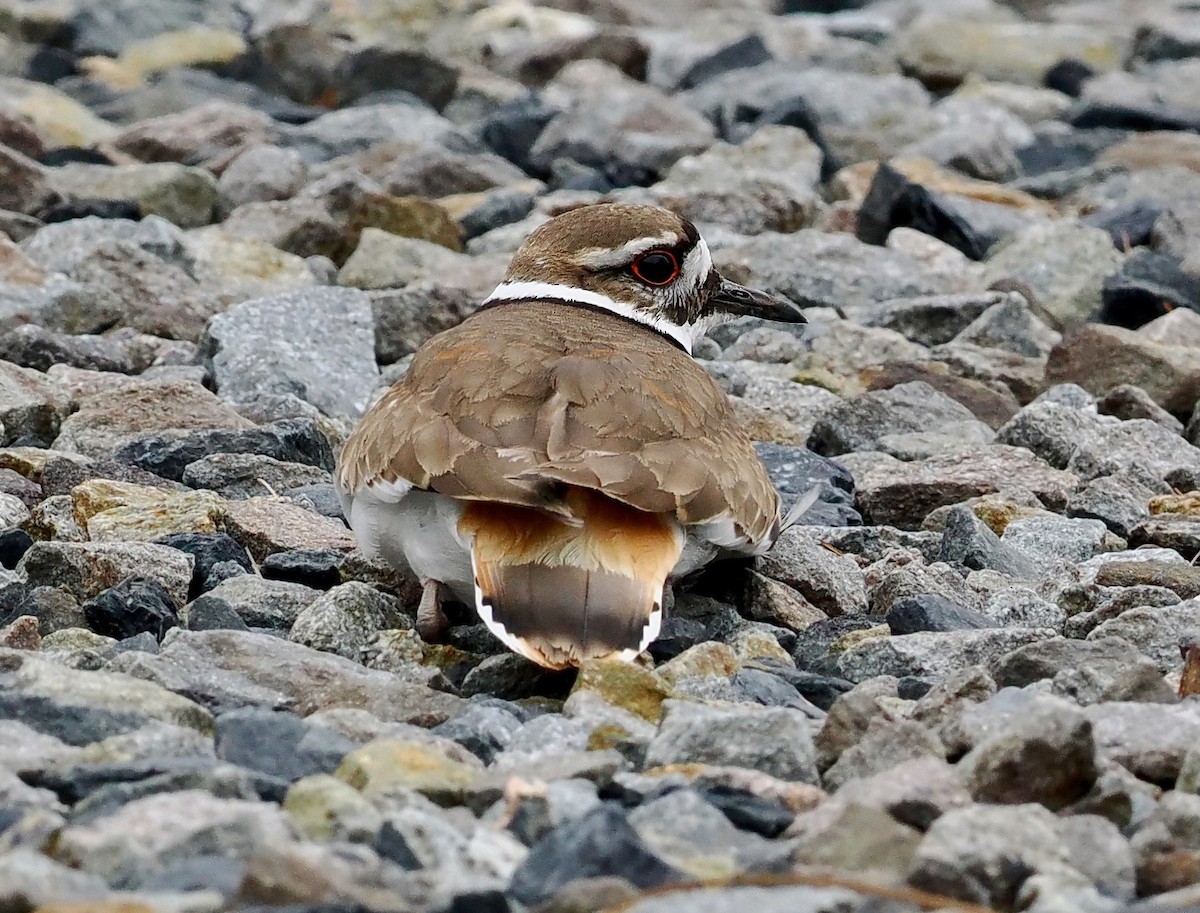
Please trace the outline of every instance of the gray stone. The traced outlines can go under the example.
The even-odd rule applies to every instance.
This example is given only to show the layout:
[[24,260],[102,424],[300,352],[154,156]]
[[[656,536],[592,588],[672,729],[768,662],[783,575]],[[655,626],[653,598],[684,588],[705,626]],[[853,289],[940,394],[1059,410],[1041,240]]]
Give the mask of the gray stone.
[[815,784],[818,780],[809,722],[803,713],[781,708],[754,708],[744,705],[729,710],[669,700],[665,705],[666,711],[658,732],[647,748],[646,764],[650,766],[683,763],[738,766],[761,771],[781,779]]
[[1184,424],[1160,406],[1142,388],[1129,384],[1120,384],[1105,393],[1097,402],[1097,407],[1100,413],[1114,416],[1122,420],[1146,419],[1156,422],[1174,434],[1183,434]]
[[1098,396],[1120,384],[1131,384],[1142,389],[1160,406],[1180,418],[1187,415],[1200,397],[1200,369],[1195,358],[1195,350],[1186,346],[1154,342],[1129,329],[1101,324],[1089,324],[1064,338],[1063,342],[1053,349],[1045,366],[1045,382],[1050,383],[1073,381]]
[[1016,279],[1027,284],[1038,297],[1041,309],[1058,324],[1055,329],[1074,327],[1089,319],[1099,307],[1101,287],[1105,277],[1116,270],[1123,260],[1123,255],[1114,248],[1110,236],[1102,230],[1064,222],[1050,222],[1030,226],[996,247],[985,264],[983,282],[989,283],[1004,279]]
[[743,887],[709,888],[676,891],[660,896],[650,896],[634,900],[626,907],[627,913],[729,913],[740,910],[752,909],[759,913],[831,913],[852,908],[862,897],[847,888],[804,887]]
[[724,814],[690,788],[674,791],[641,805],[629,814],[629,822],[647,846],[658,856],[679,870],[701,877],[710,877],[714,871],[738,872],[765,865],[772,857],[781,857],[780,849],[759,836],[736,828]]
[[1152,783],[1169,784],[1177,780],[1186,752],[1200,741],[1200,710],[1192,701],[1174,705],[1125,702],[1101,702],[1085,708],[1085,713],[1091,721],[1097,743],[1103,753],[1141,779]]
[[335,587],[315,600],[299,613],[288,636],[291,641],[352,659],[359,659],[362,651],[383,628],[395,629],[401,616],[398,600],[362,582],[351,581]]
[[315,288],[245,302],[212,319],[204,345],[219,391],[228,398],[240,401],[264,394],[291,393],[313,404],[329,415],[353,418],[365,411],[379,376],[374,359],[373,317],[368,296],[353,290]]
[[928,632],[897,636],[868,638],[849,647],[837,657],[838,673],[850,681],[859,682],[877,675],[910,676],[942,676],[954,670],[985,663],[1020,646],[1055,636],[1053,630],[1043,629],[1007,628],[945,632]]
[[990,667],[999,685],[1020,688],[1048,679],[1051,690],[1084,706],[1105,701],[1140,701],[1171,704],[1176,699],[1155,664],[1127,641],[1114,636],[1086,641],[1055,639],[1027,645],[994,660]]
[[929,110],[929,95],[917,81],[892,73],[881,75],[851,72],[838,68],[787,63],[770,63],[747,70],[738,70],[714,78],[682,96],[684,101],[719,123],[734,125],[742,112],[802,111],[815,122],[837,165],[886,158],[905,145],[926,135],[936,122]]
[[1067,612],[1057,605],[1042,598],[1030,588],[1019,587],[1008,587],[993,594],[980,612],[999,626],[1008,627],[1047,628],[1061,632],[1067,619]]
[[[944,731],[959,718],[966,707],[985,702],[997,693],[996,683],[983,667],[972,666],[952,672],[934,684],[912,707],[911,714],[913,719]],[[956,744],[953,749],[956,754],[964,753],[961,744]]]
[[1001,543],[1020,553],[1044,575],[1052,575],[1064,565],[1079,564],[1110,549],[1111,535],[1101,521],[1047,516],[1012,519],[1005,528]]
[[44,321],[47,326],[69,333],[99,333],[111,326],[126,326],[145,333],[179,339],[195,340],[200,337],[209,318],[225,307],[225,301],[200,285],[182,265],[168,262],[128,241],[106,241],[98,244],[74,266],[70,277],[85,286],[89,294],[87,302],[81,305],[65,296],[45,310]]
[[323,204],[319,200],[296,197],[285,201],[252,202],[243,204],[234,209],[221,224],[221,230],[235,240],[265,244],[302,258],[323,258],[340,263],[346,259],[351,244],[342,225],[338,223]]
[[427,687],[422,678],[434,678],[434,671],[422,676],[413,669],[408,677],[368,669],[350,660],[304,647],[270,635],[224,630],[196,632],[173,629],[165,639],[158,655],[130,652],[114,658],[109,668],[158,683],[174,691],[189,695],[207,706],[227,708],[255,705],[291,710],[302,716],[331,708],[365,709],[384,721],[412,722],[426,727],[440,724],[463,709],[464,703],[459,697]]
[[1066,516],[1100,520],[1117,536],[1128,539],[1135,527],[1150,516],[1148,504],[1153,495],[1165,493],[1166,484],[1140,475],[1145,470],[1131,467],[1132,471],[1101,476],[1092,480],[1071,495],[1066,508]]
[[862,739],[842,752],[837,761],[824,772],[823,783],[829,791],[839,791],[852,782],[884,773],[898,765],[928,757],[944,759],[944,749],[936,734],[921,724],[910,720],[899,720],[889,724],[882,724],[869,729]]
[[44,906],[101,902],[111,894],[106,880],[99,875],[78,871],[57,862],[32,848],[15,848],[0,856],[0,903],[16,908],[32,909]]
[[821,455],[834,456],[851,451],[877,449],[879,438],[885,434],[938,430],[962,439],[965,445],[991,443],[993,432],[964,406],[921,381],[896,385],[888,389],[864,393],[828,410],[817,422],[807,444]]
[[1200,598],[1173,605],[1154,607],[1149,606],[1130,609],[1117,617],[1100,624],[1087,635],[1089,640],[1113,637],[1120,637],[1133,644],[1154,662],[1163,673],[1179,667],[1179,643],[1182,636],[1200,631]]
[[1147,472],[1150,476],[1182,490],[1200,489],[1200,450],[1155,422],[1143,419],[1119,423],[1103,430],[1093,442],[1076,450],[1067,468],[1085,480],[1127,471]]
[[1061,341],[1061,335],[1047,325],[1034,314],[1024,296],[1011,292],[1003,295],[1002,299],[988,308],[957,334],[956,341],[991,348],[998,348],[1028,357],[1046,357],[1055,345]]
[[799,592],[811,603],[829,616],[859,613],[867,611],[867,595],[862,572],[857,563],[849,556],[835,554],[822,546],[822,539],[815,529],[795,526],[785,532],[777,539],[770,552],[759,561],[759,569],[765,576],[781,581]]
[[257,850],[289,842],[292,834],[287,818],[279,808],[268,803],[221,799],[201,791],[184,791],[151,796],[134,801],[112,814],[89,823],[73,825],[65,830],[59,842],[59,858],[87,871],[111,878],[119,874],[144,876],[180,859],[206,852],[232,856],[246,856]]
[[803,229],[787,235],[766,232],[740,243],[714,252],[714,261],[723,274],[787,298],[805,307],[859,306],[866,307],[878,301],[966,291],[973,284],[967,275],[934,272],[915,258],[902,252],[862,243],[851,235]]
[[84,744],[136,729],[153,719],[210,733],[213,723],[211,715],[196,703],[155,684],[105,672],[72,669],[25,651],[4,650],[3,657],[4,698],[0,702],[5,718],[18,719],[40,732],[57,737],[72,744]]
[[1182,601],[1178,593],[1165,587],[1148,584],[1135,584],[1127,586],[1104,587],[1093,585],[1066,590],[1060,596],[1060,602],[1072,613],[1065,627],[1065,632],[1068,636],[1080,638],[1084,637],[1099,624],[1114,618],[1131,609],[1146,606],[1157,607],[1175,605]]
[[881,567],[867,569],[870,611],[874,615],[885,617],[899,599],[907,597],[920,597],[924,595],[934,595],[971,611],[979,611],[984,601],[980,594],[968,586],[959,571],[940,561],[925,565],[917,561],[902,562],[898,567],[890,568],[886,554],[880,561]]
[[940,816],[950,810],[970,805],[972,800],[956,769],[940,758],[928,754],[911,760],[903,761],[875,775],[847,782],[838,791],[837,800],[848,804],[863,805],[884,810],[901,823],[925,831]]
[[955,339],[959,333],[1003,297],[1003,293],[985,292],[911,297],[880,302],[870,306],[842,310],[847,316],[867,326],[887,328],[900,333],[906,338],[926,346],[938,345]]
[[194,560],[191,555],[162,545],[136,542],[35,542],[17,566],[26,581],[33,586],[53,586],[65,589],[81,602],[92,598],[130,576],[137,576],[156,579],[163,585],[176,604],[185,603],[191,580]]
[[740,233],[753,235],[765,231],[790,232],[811,225],[821,206],[818,190],[822,153],[803,131],[793,127],[770,125],[759,130],[739,146],[719,143],[700,154],[679,159],[651,191],[658,203],[695,222],[722,225]]
[[[549,172],[556,161],[563,159],[588,167],[608,170],[620,184],[639,173],[662,174],[682,156],[699,152],[711,145],[715,137],[711,123],[693,111],[668,99],[663,93],[629,78],[611,64],[585,60],[570,63],[545,87],[549,98],[564,101],[564,110],[548,123],[530,149],[530,161],[539,171]],[[605,97],[605,104],[597,108],[594,98]]]
[[114,165],[69,164],[53,169],[49,184],[66,199],[97,199],[126,200],[136,202],[144,214],[158,216],[182,228],[193,228],[209,224],[213,221],[217,199],[217,182],[207,171],[170,162],[145,164]]
[[1033,579],[1037,574],[1037,563],[1018,550],[1005,543],[966,505],[956,505],[946,514],[939,560],[956,566],[973,570],[990,569],[1018,579]]
[[0,145],[0,196],[0,209],[32,214],[57,200],[57,194],[50,185],[50,172],[36,161],[5,145]]
[[255,145],[238,154],[221,173],[217,183],[221,206],[227,213],[243,203],[289,199],[299,191],[307,178],[307,169],[300,155],[296,151],[269,145]]
[[1060,838],[1059,819],[1041,805],[979,805],[949,811],[934,822],[918,848],[909,880],[913,886],[995,908],[1014,909],[1017,894],[1023,882],[1033,874],[1068,866],[1070,857]]
[[1098,775],[1096,747],[1090,722],[1071,702],[1042,695],[1023,713],[1012,718],[978,743],[959,763],[971,794],[977,801],[995,804],[1016,805],[1028,802],[1040,803],[1054,812],[1087,795]]
[[998,491],[1030,493],[1051,510],[1064,507],[1078,479],[1074,474],[1055,469],[1023,448],[994,445],[985,448],[908,463],[890,464],[869,470],[856,478],[857,503],[868,523],[918,530],[927,515],[939,507]]
[[0,444],[7,445],[16,441],[27,446],[49,446],[57,436],[68,407],[67,399],[55,385],[39,372],[0,360]]
[[[338,275],[338,283],[343,286],[371,290],[398,288],[420,280],[433,280],[444,281],[446,277],[460,277],[478,268],[477,261],[428,240],[404,237],[376,228],[368,227],[363,230],[357,245],[343,265]],[[437,304],[437,299],[427,293],[415,300]]]
[[183,235],[179,228],[163,218],[150,216],[139,221],[120,219],[105,219],[95,216],[44,225],[20,245],[26,255],[45,270],[52,273],[69,273],[99,246],[113,241],[130,243],[167,262],[179,262],[183,248]]
[[1056,468],[1066,468],[1072,456],[1080,446],[1090,446],[1106,429],[1115,426],[1113,419],[1100,416],[1090,408],[1081,408],[1048,400],[1034,402],[1024,408],[996,432],[996,440],[1000,443],[1026,448]]
[[899,721],[904,718],[910,704],[897,696],[897,679],[885,675],[866,680],[840,695],[833,703],[815,739],[818,767],[828,769],[848,750],[865,738],[872,727]]
[[193,488],[211,490],[228,499],[236,500],[281,493],[297,487],[331,482],[331,474],[325,469],[300,463],[280,461],[266,455],[245,453],[215,453],[189,464],[185,469],[182,478],[183,483]]
[[[375,291],[369,293],[375,318],[376,357],[380,364],[390,364],[412,353],[431,336],[457,325],[477,307],[478,297],[472,290],[442,284],[437,281],[417,281],[398,289]],[[370,264],[368,268],[377,269],[379,264]]]
[[300,153],[307,163],[319,162],[365,150],[384,142],[423,144],[438,143],[451,148],[463,148],[471,143],[450,121],[425,106],[401,103],[360,104],[328,112],[302,125],[282,131],[286,144]]
[[[283,631],[290,630],[301,613],[321,596],[320,591],[301,584],[287,581],[265,579],[255,574],[243,574],[226,579],[206,594],[210,598],[220,599],[232,607],[247,625]],[[186,606],[183,613],[184,618],[188,617]]]

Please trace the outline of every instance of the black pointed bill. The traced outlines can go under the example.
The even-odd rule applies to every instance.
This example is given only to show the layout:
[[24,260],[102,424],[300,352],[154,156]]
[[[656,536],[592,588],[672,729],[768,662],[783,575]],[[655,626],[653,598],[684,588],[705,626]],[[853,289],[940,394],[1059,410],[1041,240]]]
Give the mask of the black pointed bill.
[[710,306],[716,309],[740,316],[750,316],[778,322],[797,324],[806,324],[807,320],[799,307],[787,299],[749,288],[721,277],[720,284],[710,300]]

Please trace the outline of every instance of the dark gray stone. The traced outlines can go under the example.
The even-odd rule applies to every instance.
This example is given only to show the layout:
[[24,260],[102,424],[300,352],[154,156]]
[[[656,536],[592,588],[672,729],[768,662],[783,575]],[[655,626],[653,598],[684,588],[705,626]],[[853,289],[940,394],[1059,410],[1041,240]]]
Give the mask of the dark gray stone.
[[336,770],[344,756],[358,746],[338,732],[323,726],[308,723],[295,714],[283,711],[249,707],[224,713],[216,719],[215,747],[217,758],[290,782],[315,774],[331,774]]
[[945,518],[939,560],[971,570],[993,570],[1020,579],[1032,579],[1038,574],[1035,564],[1011,547],[1005,545],[998,536],[965,505],[959,505],[950,509]]
[[907,432],[937,431],[958,437],[967,445],[990,444],[994,433],[963,405],[939,392],[924,382],[917,381],[897,385],[888,389],[868,392],[844,401],[818,420],[808,442],[811,448],[822,455],[834,456],[848,452],[877,449],[881,436]]
[[993,627],[992,623],[987,617],[934,594],[922,594],[914,597],[907,597],[896,600],[888,611],[885,619],[893,635],[909,634],[923,631],[952,631]]
[[159,581],[151,578],[130,577],[111,587],[84,603],[82,610],[90,628],[97,633],[120,640],[147,632],[160,642],[169,629],[178,625],[178,608],[168,592]]
[[283,419],[257,428],[241,431],[200,431],[172,437],[146,437],[126,445],[117,452],[117,458],[131,463],[165,478],[180,482],[187,466],[213,453],[257,453],[285,461],[302,463],[332,471],[334,467],[334,456],[328,439],[311,418]]
[[620,809],[611,803],[604,803],[581,819],[561,825],[533,846],[525,860],[514,872],[508,892],[524,905],[533,906],[546,901],[571,881],[602,876],[617,876],[642,889],[649,889],[682,879],[683,875],[664,862],[643,842]]

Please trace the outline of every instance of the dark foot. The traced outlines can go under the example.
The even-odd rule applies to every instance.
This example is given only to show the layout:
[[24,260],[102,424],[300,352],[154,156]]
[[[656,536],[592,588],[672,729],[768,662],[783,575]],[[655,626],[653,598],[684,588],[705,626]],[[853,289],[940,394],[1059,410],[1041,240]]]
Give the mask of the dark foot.
[[442,583],[436,580],[426,580],[423,585],[423,592],[419,603],[416,620],[416,629],[421,638],[427,643],[443,643],[449,624],[442,607]]

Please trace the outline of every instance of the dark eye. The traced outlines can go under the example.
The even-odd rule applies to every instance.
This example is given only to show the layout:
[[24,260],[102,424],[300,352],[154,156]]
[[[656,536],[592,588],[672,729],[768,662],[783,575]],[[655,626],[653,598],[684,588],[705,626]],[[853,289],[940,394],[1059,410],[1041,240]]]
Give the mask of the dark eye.
[[671,282],[678,277],[680,271],[677,258],[671,251],[655,250],[642,255],[631,264],[631,270],[634,276],[647,284],[655,286],[662,286]]

